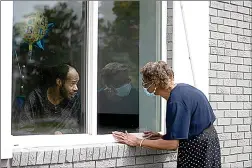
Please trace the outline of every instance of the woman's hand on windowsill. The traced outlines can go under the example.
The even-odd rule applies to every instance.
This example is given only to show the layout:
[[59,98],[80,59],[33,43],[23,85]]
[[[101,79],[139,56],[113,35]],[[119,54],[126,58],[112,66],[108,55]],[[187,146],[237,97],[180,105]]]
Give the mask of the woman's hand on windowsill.
[[120,132],[114,131],[116,132],[112,132],[113,136],[117,142],[131,146],[139,146],[151,148],[155,149],[166,150],[175,150],[178,148],[179,140],[163,140],[161,137],[163,136],[160,134],[155,134],[156,136],[159,135],[160,138],[155,140],[144,139],[140,139],[138,138],[134,135],[126,133]]
[[126,144],[130,146],[139,146],[141,141],[142,140],[136,137],[136,136],[132,134],[126,133],[115,131],[111,133],[113,134],[113,136],[117,142],[124,144]]

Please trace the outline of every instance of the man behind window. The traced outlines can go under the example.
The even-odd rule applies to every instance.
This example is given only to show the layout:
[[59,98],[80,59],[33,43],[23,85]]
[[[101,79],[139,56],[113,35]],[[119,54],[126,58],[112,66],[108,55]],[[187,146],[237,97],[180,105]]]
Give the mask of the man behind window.
[[101,71],[101,75],[102,81],[105,87],[98,92],[98,125],[99,123],[98,132],[101,133],[110,133],[110,129],[120,128],[129,130],[130,131],[136,131],[139,125],[139,113],[138,98],[139,98],[137,89],[133,88],[129,74],[129,70],[127,66],[116,62],[113,62],[106,65]]
[[22,113],[20,117],[19,127],[18,134],[24,135],[41,134],[64,134],[79,133],[80,131],[81,107],[79,94],[77,93],[78,89],[77,84],[79,80],[79,75],[75,68],[67,64],[63,64],[53,67],[50,71],[50,75],[46,81],[47,85],[37,88],[31,92],[26,100]]

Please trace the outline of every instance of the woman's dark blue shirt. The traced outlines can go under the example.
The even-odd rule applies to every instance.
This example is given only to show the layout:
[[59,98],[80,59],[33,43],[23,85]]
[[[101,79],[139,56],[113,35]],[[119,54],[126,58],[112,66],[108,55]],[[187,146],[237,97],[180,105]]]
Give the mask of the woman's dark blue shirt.
[[166,140],[179,139],[188,139],[192,137],[200,134],[214,122],[216,118],[211,107],[209,102],[205,95],[201,91],[194,87],[187,84],[180,83],[172,90],[169,98],[167,102],[166,121],[166,133],[162,138]]

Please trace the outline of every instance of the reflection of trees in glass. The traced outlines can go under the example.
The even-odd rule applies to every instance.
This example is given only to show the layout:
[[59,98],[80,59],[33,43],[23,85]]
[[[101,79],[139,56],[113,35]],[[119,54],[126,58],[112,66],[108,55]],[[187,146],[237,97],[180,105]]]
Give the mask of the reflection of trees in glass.
[[[26,69],[23,69],[25,75],[25,79],[23,80],[26,85],[24,88],[24,95],[28,94],[38,83],[39,77],[36,78],[34,71],[38,71],[42,67],[51,66],[65,62],[69,62],[76,66],[77,70],[80,71],[80,60],[84,37],[83,36],[83,22],[77,16],[72,9],[68,7],[68,3],[57,3],[54,7],[50,8],[49,6],[35,6],[35,11],[41,11],[47,18],[49,23],[54,23],[54,27],[49,33],[49,34],[44,40],[44,50],[37,47],[33,47],[33,54],[32,58],[35,62],[30,64],[27,57],[28,49],[28,45],[23,42],[18,31],[18,29],[21,23],[16,23],[13,27],[13,42],[14,48],[17,52],[18,60],[21,66],[27,64]],[[14,66],[16,66],[18,62],[14,62]],[[77,7],[82,10],[86,8]]]
[[139,1],[115,1],[112,9],[114,14],[116,17],[113,22],[107,21],[106,23],[103,18],[99,18],[99,60],[98,64],[100,68],[104,67],[107,63],[116,61],[131,66],[131,74],[134,85],[138,87],[139,55]]

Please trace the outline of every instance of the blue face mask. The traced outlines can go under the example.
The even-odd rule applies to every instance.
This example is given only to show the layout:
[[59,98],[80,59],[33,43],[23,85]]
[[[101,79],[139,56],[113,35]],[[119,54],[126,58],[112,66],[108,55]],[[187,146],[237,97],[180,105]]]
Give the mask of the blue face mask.
[[148,90],[152,84],[147,88],[144,88],[143,86],[144,91],[147,96],[151,97],[155,96],[156,87],[155,89],[152,93],[148,92]]
[[129,95],[131,90],[132,86],[129,82],[128,84],[124,84],[124,85],[118,88],[115,88],[117,92],[116,95],[120,97],[124,97]]

